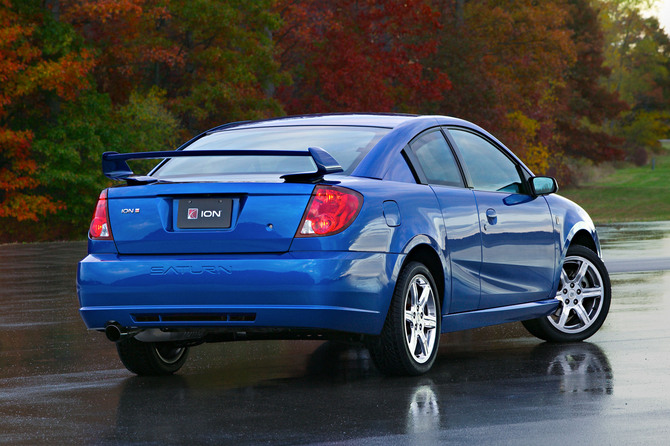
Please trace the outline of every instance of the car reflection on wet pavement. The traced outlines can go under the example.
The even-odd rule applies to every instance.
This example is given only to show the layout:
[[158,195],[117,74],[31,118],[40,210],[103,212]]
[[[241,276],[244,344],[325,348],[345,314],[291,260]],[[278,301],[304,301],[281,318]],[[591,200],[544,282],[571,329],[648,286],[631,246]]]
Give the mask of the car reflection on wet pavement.
[[[204,345],[193,349],[191,358],[177,375],[161,378],[136,378],[120,364],[113,344],[98,332],[87,332],[78,314],[74,283],[76,263],[86,252],[85,242],[0,245],[0,444],[163,444],[167,443],[272,444],[358,443],[373,444],[666,444],[670,428],[670,354],[670,270],[670,222],[608,226],[601,229],[605,262],[621,271],[612,275],[613,299],[610,315],[603,328],[589,342],[563,345],[540,343],[516,323],[443,335],[440,353],[432,372],[417,378],[385,378],[377,372],[366,350],[354,345],[312,341],[259,341]],[[653,266],[639,271],[650,258]]]

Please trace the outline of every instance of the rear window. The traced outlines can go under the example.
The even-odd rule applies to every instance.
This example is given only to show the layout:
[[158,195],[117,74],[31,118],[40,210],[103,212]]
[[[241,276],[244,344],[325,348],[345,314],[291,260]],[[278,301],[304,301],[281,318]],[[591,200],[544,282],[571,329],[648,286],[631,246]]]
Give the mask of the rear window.
[[[249,149],[272,150],[305,150],[314,146],[322,148],[332,155],[343,168],[345,174],[350,174],[370,149],[391,129],[372,127],[338,126],[295,126],[289,127],[252,128],[221,131],[201,138],[189,146],[184,150],[216,150],[233,149],[240,150]],[[198,175],[279,174],[314,171],[316,168],[311,157],[278,156],[210,156],[187,158],[177,158],[169,160],[158,168],[152,175],[160,178]]]

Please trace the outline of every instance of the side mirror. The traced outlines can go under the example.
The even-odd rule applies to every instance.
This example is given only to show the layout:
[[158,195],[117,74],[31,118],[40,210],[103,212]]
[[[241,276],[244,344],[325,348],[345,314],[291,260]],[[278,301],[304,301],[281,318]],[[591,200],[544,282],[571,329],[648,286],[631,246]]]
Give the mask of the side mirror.
[[538,176],[531,178],[530,183],[533,195],[537,196],[550,194],[558,192],[558,185],[556,180],[551,177]]

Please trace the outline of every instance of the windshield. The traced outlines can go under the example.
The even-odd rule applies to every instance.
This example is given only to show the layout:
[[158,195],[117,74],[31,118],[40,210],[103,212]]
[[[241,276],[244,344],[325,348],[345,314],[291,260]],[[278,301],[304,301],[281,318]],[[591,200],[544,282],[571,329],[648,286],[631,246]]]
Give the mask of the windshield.
[[[184,150],[221,150],[225,149],[300,150],[307,151],[308,147],[321,147],[335,158],[347,174],[351,173],[361,160],[370,150],[390,129],[373,127],[337,126],[290,126],[286,127],[252,128],[227,130],[206,135],[189,146]],[[158,168],[152,175],[161,178],[180,176],[247,174],[279,174],[316,171],[316,167],[311,157],[293,156],[278,156],[213,156],[177,158],[169,160]]]

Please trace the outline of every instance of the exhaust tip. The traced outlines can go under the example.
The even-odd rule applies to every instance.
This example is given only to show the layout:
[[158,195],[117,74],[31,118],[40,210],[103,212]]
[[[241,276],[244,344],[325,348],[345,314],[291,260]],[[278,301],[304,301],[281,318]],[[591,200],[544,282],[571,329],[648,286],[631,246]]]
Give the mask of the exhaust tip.
[[113,342],[118,342],[122,338],[122,334],[121,327],[115,322],[108,322],[105,328],[105,334],[108,339]]

